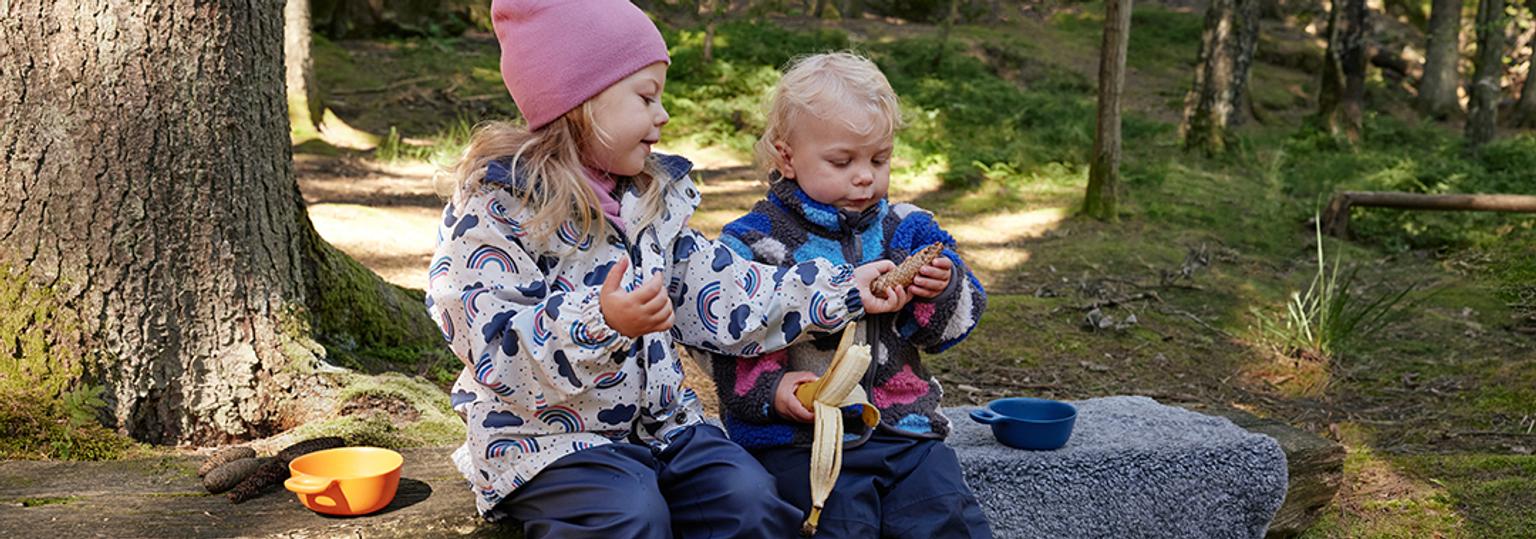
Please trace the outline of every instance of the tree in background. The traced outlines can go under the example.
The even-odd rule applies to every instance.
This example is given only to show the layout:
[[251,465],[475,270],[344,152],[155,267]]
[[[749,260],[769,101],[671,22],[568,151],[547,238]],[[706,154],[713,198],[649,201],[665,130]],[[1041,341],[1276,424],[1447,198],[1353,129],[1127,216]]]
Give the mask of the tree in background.
[[1460,58],[1460,33],[1464,0],[1433,0],[1432,9],[1428,25],[1428,37],[1423,75],[1418,88],[1417,105],[1421,112],[1435,118],[1444,118],[1461,112],[1457,92],[1460,82],[1458,69]]
[[1117,192],[1119,184],[1119,163],[1121,155],[1121,122],[1120,105],[1123,86],[1133,0],[1105,0],[1105,17],[1100,60],[1097,123],[1090,170],[1090,176],[1084,203],[1084,213],[1101,220],[1117,221]]
[[718,11],[718,0],[702,0],[700,7],[703,9],[706,23],[706,32],[703,43],[702,58],[703,62],[707,64],[713,62],[713,51],[717,27]]
[[[1533,35],[1528,44],[1528,57],[1526,65],[1525,76],[1520,96],[1512,114],[1513,124],[1518,127],[1536,128],[1536,35]],[[1526,4],[1528,16],[1533,24],[1536,24],[1536,0],[1527,0]]]
[[295,130],[307,132],[318,132],[324,108],[314,74],[311,52],[312,37],[311,33],[310,0],[286,0],[284,11],[284,47],[286,90],[290,127]]
[[293,173],[284,101],[283,4],[276,2],[100,2],[85,0],[13,0],[0,25],[0,163],[0,270],[51,291],[58,312],[32,318],[32,325],[62,318],[79,320],[78,332],[54,332],[49,350],[78,350],[101,361],[82,375],[104,385],[114,425],[142,441],[210,443],[263,436],[314,417],[309,399],[329,390],[318,358],[325,353],[316,341],[358,347],[442,346],[438,332],[423,311],[420,298],[385,282],[322,240],[312,228]]
[[841,11],[842,15],[844,19],[857,19],[862,18],[864,9],[864,4],[863,0],[844,0]]
[[1364,81],[1367,58],[1365,45],[1367,4],[1365,0],[1336,0],[1330,12],[1327,30],[1328,44],[1326,49],[1320,90],[1318,119],[1324,128],[1335,137],[1342,136],[1352,143],[1360,141],[1363,118]]
[[1493,140],[1496,134],[1498,107],[1502,91],[1501,80],[1504,74],[1503,57],[1504,39],[1509,21],[1505,14],[1505,0],[1480,0],[1476,21],[1477,51],[1474,60],[1475,67],[1469,90],[1470,100],[1468,117],[1465,128],[1465,136],[1469,145],[1475,147]]
[[948,13],[942,24],[939,45],[932,61],[932,66],[934,70],[938,69],[947,51],[947,47],[953,27],[958,17],[959,9],[959,0],[949,0],[949,8]]
[[1259,0],[1212,0],[1207,10],[1193,86],[1187,95],[1181,132],[1186,149],[1201,149],[1209,153],[1219,153],[1225,150],[1230,128],[1242,123],[1244,112],[1242,108],[1259,35]]

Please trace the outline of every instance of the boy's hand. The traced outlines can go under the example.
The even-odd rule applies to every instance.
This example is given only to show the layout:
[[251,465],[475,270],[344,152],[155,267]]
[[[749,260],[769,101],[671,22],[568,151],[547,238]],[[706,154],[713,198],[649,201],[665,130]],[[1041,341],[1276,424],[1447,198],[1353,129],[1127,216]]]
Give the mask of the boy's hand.
[[806,409],[796,396],[794,391],[801,385],[815,380],[819,377],[813,373],[805,371],[789,371],[782,376],[775,390],[774,403],[774,410],[782,417],[804,423],[814,422],[814,411]]
[[892,287],[885,291],[885,297],[879,297],[873,294],[870,289],[871,284],[877,277],[894,269],[896,265],[888,260],[880,260],[857,267],[854,271],[855,283],[860,293],[862,303],[867,314],[875,314],[895,312],[903,308],[912,297],[905,287]]
[[947,256],[940,256],[920,269],[912,284],[907,287],[910,294],[915,298],[932,299],[936,297],[946,289],[953,274],[953,263]]
[[669,330],[674,323],[674,310],[661,279],[661,274],[653,275],[632,292],[625,292],[621,286],[629,263],[627,259],[621,259],[610,268],[599,294],[600,310],[607,325],[624,336],[634,338],[650,333]]

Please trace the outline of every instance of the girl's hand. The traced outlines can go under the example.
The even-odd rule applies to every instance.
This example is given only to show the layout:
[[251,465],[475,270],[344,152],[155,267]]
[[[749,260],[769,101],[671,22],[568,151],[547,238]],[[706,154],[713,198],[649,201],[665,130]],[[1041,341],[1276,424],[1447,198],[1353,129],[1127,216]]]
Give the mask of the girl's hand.
[[600,309],[606,324],[626,337],[635,338],[645,334],[669,330],[674,323],[674,313],[671,302],[662,283],[661,274],[653,275],[632,292],[625,292],[621,286],[629,263],[627,258],[620,260],[610,268],[599,294]]
[[889,260],[879,260],[855,268],[854,273],[855,284],[859,291],[866,314],[875,314],[895,312],[901,309],[912,297],[905,287],[892,287],[887,290],[884,298],[878,297],[871,293],[870,288],[871,284],[877,277],[894,269],[896,265]]
[[801,385],[815,380],[819,377],[813,373],[805,371],[793,371],[783,374],[775,390],[774,403],[774,410],[782,417],[804,423],[814,422],[814,411],[807,409],[795,395],[795,390]]
[[947,257],[941,255],[920,269],[912,284],[906,287],[913,298],[934,299],[946,289],[953,274],[953,262]]

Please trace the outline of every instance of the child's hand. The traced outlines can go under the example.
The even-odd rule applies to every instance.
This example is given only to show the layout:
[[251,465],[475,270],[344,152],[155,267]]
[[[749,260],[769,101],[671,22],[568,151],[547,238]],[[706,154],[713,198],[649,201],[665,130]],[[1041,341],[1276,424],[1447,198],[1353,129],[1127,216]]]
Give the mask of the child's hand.
[[896,265],[888,260],[879,260],[857,267],[854,271],[855,283],[860,293],[862,303],[867,314],[876,314],[894,312],[900,310],[911,298],[910,293],[903,287],[892,287],[886,291],[885,297],[879,297],[871,293],[870,288],[871,284],[877,277],[894,269]]
[[631,292],[625,292],[621,286],[629,264],[627,259],[620,259],[608,272],[599,294],[600,310],[608,326],[626,337],[633,338],[646,334],[670,329],[674,321],[674,312],[671,302],[662,283],[661,274],[651,276],[642,285]]
[[919,274],[915,277],[912,284],[908,286],[908,291],[914,298],[933,299],[943,292],[947,287],[953,273],[953,263],[947,256],[939,256],[919,270]]
[[814,411],[807,409],[795,395],[795,390],[801,385],[815,380],[819,377],[813,373],[805,371],[792,371],[784,374],[780,380],[775,390],[774,409],[781,417],[804,423],[814,422]]

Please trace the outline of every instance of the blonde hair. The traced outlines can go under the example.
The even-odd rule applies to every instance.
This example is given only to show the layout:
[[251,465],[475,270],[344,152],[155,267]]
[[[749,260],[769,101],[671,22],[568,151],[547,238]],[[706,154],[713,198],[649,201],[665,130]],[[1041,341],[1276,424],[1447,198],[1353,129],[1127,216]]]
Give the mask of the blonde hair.
[[[438,184],[439,193],[451,198],[457,206],[487,187],[485,178],[490,162],[510,158],[507,190],[517,196],[521,204],[534,210],[533,216],[520,224],[535,241],[544,241],[563,223],[572,222],[583,237],[597,235],[605,218],[598,197],[589,184],[583,150],[605,134],[593,120],[591,100],[537,130],[529,131],[524,124],[505,121],[490,122],[477,126],[459,161],[446,172],[447,184]],[[664,211],[664,197],[671,178],[653,155],[647,158],[642,172],[630,179],[640,187],[642,208],[638,222],[625,224],[637,230],[654,223]]]
[[[886,77],[872,61],[860,55],[849,52],[832,52],[798,57],[790,61],[785,72],[774,88],[768,106],[764,133],[755,146],[757,165],[765,173],[776,168],[776,143],[788,141],[793,126],[808,116],[820,121],[842,121],[856,133],[867,135],[883,131],[885,136],[891,136],[903,125],[898,98]],[[869,117],[849,113],[860,110],[866,112]],[[867,117],[875,118],[873,122],[862,122]]]

